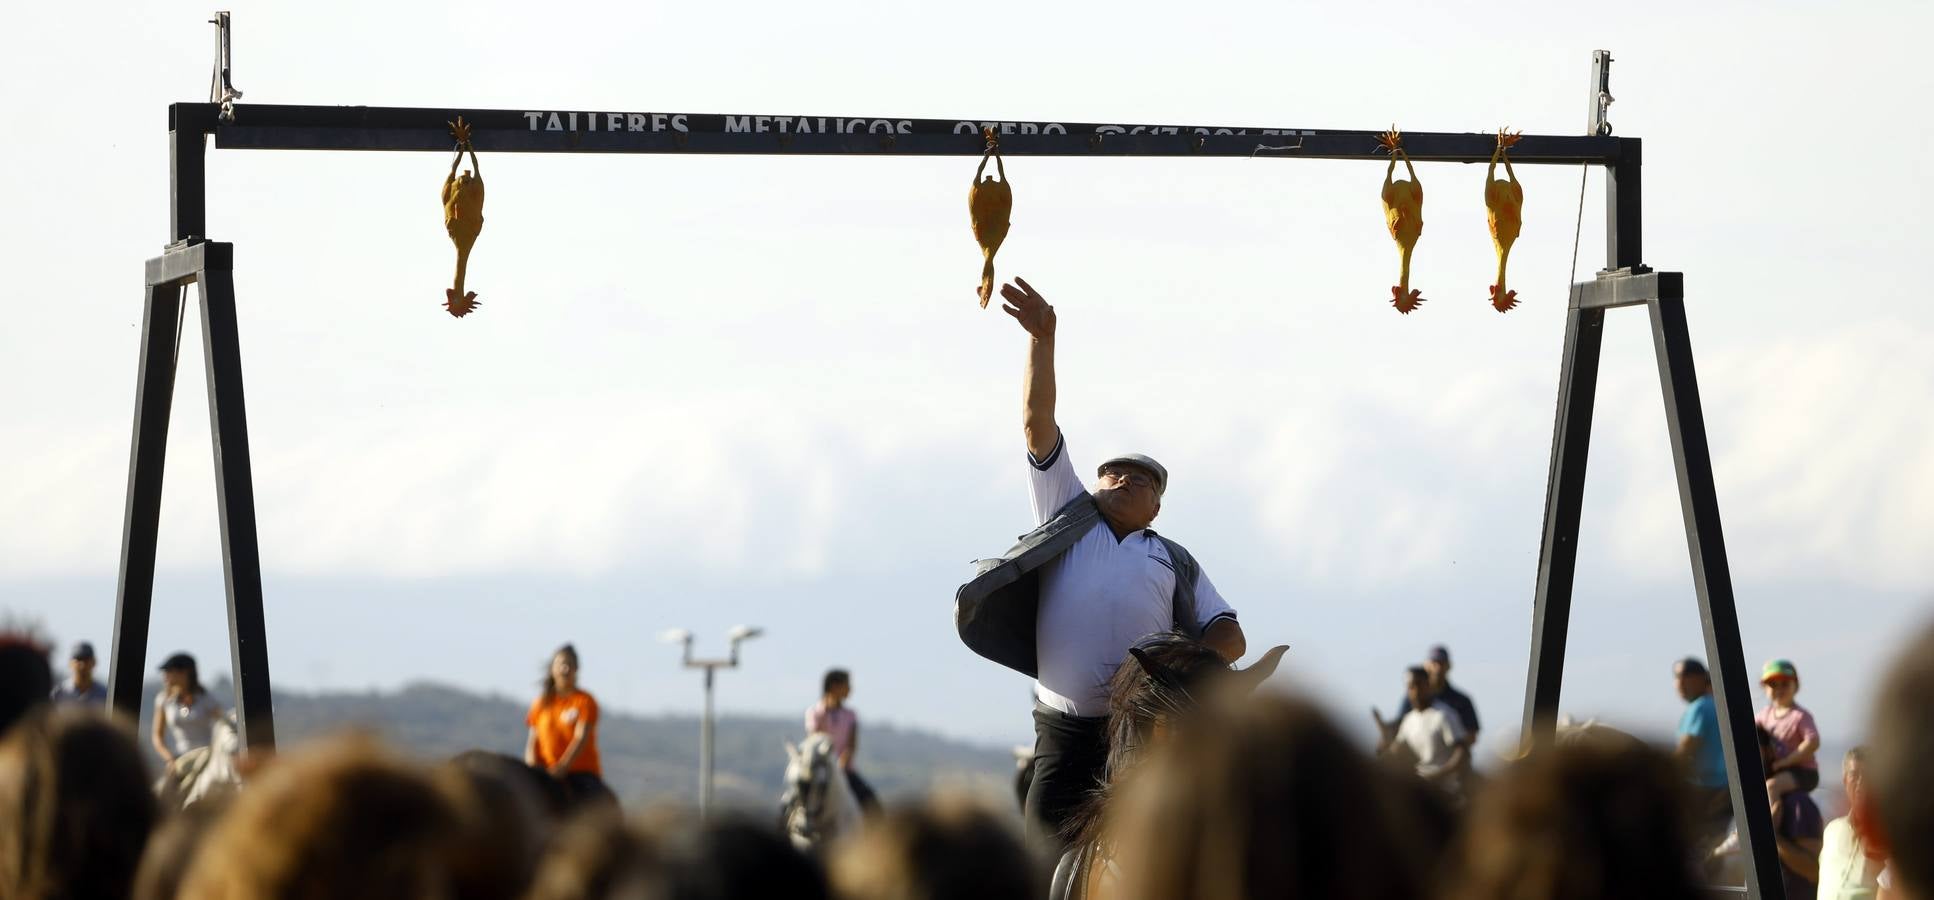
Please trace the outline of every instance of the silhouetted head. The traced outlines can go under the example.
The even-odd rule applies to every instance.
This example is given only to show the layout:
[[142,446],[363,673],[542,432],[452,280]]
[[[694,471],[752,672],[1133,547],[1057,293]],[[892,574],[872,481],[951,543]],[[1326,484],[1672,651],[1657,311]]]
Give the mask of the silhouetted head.
[[1504,897],[1526,900],[1691,900],[1701,895],[1695,888],[1684,781],[1668,758],[1639,742],[1608,734],[1582,734],[1569,741],[1539,750],[1494,781],[1474,802],[1462,850],[1463,869],[1448,897],[1452,900],[1493,900]]
[[0,745],[0,855],[0,897],[128,897],[145,844],[159,814],[148,774],[131,732],[99,710],[69,707],[60,709],[44,708],[17,723]]

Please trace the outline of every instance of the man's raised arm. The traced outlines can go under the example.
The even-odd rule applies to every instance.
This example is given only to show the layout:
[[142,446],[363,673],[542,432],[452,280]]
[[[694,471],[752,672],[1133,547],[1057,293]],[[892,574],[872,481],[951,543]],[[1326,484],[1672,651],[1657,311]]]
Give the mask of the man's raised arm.
[[1024,387],[1023,427],[1028,450],[1036,459],[1045,460],[1054,449],[1059,436],[1058,426],[1055,420],[1056,388],[1054,365],[1054,346],[1056,319],[1053,308],[1023,279],[1018,278],[1001,288],[1002,310],[1017,320],[1031,337]]

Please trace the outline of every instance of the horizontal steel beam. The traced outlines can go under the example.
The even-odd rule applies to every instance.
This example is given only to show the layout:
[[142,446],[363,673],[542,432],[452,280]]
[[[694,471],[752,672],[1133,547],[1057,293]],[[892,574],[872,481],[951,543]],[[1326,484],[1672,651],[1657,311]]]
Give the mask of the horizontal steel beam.
[[[1082,156],[1267,157],[1387,161],[1374,132],[1274,128],[1075,123],[1052,121],[963,120],[562,110],[497,110],[236,104],[233,122],[215,121],[211,104],[177,104],[170,121],[208,122],[219,149],[345,150],[450,152],[454,145],[446,124],[460,116],[473,126],[473,145],[479,152],[833,155],[841,154],[978,156],[983,152],[982,127],[995,127],[1005,156]],[[1514,164],[1614,164],[1636,138],[1525,135],[1510,153]],[[1406,154],[1420,162],[1487,163],[1495,146],[1494,134],[1413,132],[1402,137]]]
[[1679,272],[1661,272],[1649,270],[1620,269],[1600,273],[1594,281],[1574,283],[1572,294],[1572,307],[1584,309],[1602,309],[1641,305],[1657,300],[1683,300],[1683,274]]
[[202,273],[208,270],[233,270],[233,243],[197,241],[169,247],[163,255],[146,261],[146,284],[151,287],[168,285],[179,286],[196,282]]

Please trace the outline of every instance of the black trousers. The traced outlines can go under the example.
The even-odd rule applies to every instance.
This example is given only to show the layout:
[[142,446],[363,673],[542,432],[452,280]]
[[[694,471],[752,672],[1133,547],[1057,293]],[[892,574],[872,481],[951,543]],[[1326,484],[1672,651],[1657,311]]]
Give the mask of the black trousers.
[[876,793],[871,787],[859,774],[856,770],[847,769],[845,774],[849,788],[864,813],[873,814],[880,812],[881,806]]
[[1036,737],[1032,776],[1024,807],[1028,839],[1038,847],[1060,853],[1075,836],[1062,833],[1072,816],[1101,784],[1105,770],[1108,747],[1105,717],[1077,717],[1037,704],[1033,713]]

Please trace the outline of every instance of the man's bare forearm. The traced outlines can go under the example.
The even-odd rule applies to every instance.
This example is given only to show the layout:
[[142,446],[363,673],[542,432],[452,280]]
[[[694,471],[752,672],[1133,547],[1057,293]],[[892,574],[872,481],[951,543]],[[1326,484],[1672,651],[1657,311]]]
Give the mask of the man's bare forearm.
[[1215,621],[1203,635],[1202,642],[1214,650],[1227,662],[1233,662],[1241,658],[1246,651],[1246,637],[1239,624],[1235,619],[1226,617]]
[[1050,335],[1046,337],[1031,337],[1024,383],[1024,432],[1029,451],[1038,459],[1044,459],[1053,450],[1059,434],[1055,419],[1056,383],[1054,364],[1054,337]]

